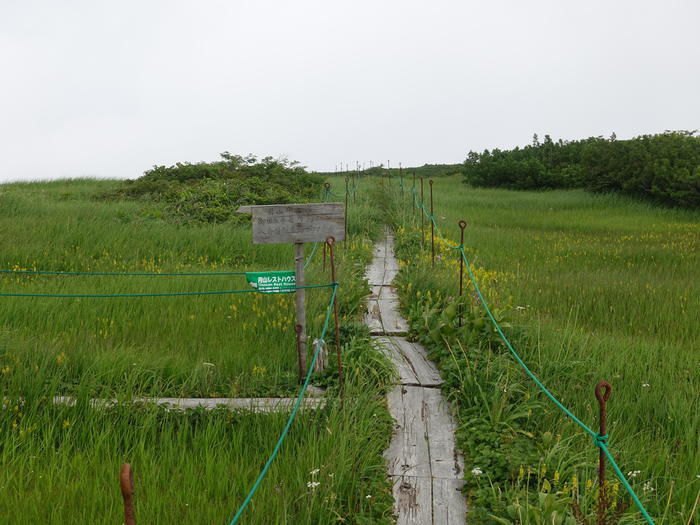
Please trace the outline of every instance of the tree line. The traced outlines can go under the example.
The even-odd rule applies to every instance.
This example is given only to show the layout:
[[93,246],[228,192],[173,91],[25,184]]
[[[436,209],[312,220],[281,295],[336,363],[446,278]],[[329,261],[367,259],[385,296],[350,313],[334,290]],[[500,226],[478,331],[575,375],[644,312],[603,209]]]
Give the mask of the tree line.
[[478,153],[470,151],[461,169],[466,182],[475,186],[520,189],[584,188],[594,192],[617,192],[669,205],[696,208],[700,207],[700,140],[695,131],[667,131],[659,134],[643,135],[627,140],[618,140],[614,134],[610,138],[596,137],[570,141],[554,140],[547,134],[541,142],[536,133],[530,145],[507,150],[493,149]]

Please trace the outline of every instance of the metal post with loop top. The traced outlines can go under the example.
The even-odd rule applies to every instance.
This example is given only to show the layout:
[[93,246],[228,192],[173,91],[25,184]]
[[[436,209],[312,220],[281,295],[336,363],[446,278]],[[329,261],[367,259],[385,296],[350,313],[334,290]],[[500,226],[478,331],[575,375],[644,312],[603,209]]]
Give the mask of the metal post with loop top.
[[349,194],[348,186],[349,180],[347,175],[345,178],[345,223],[344,221],[345,232],[346,238],[347,236],[347,227],[348,207],[348,192]]
[[420,180],[420,192],[421,196],[420,203],[421,227],[421,249],[423,249],[424,245],[424,204],[423,206],[424,200],[424,191],[423,178],[421,175]]
[[434,228],[435,224],[434,216],[433,197],[433,180],[431,179],[429,180],[430,200],[430,207],[431,229],[431,264],[434,268],[435,258]]
[[[612,391],[612,387],[607,381],[599,381],[595,387],[595,395],[599,403],[600,407],[599,415],[600,419],[600,430],[597,439],[603,443],[607,443],[606,424],[607,413],[606,412],[606,403],[610,398]],[[605,462],[606,456],[602,448],[599,448],[599,464],[598,471],[599,497],[597,513],[598,523],[602,524],[605,523],[605,513],[608,506],[607,497],[607,489],[605,486]]]
[[464,230],[467,225],[466,221],[460,220],[458,224],[460,229],[460,250],[458,250],[458,254],[460,267],[459,276],[459,296],[460,300],[459,311],[459,326],[461,327],[463,323],[463,309],[464,307],[461,299],[463,295],[463,287],[464,261],[464,257],[462,252],[464,248]]
[[412,192],[413,204],[414,214],[416,210],[417,212],[416,201],[416,192],[417,188],[416,181],[416,174],[414,170],[413,175],[413,183]]
[[[335,327],[335,336],[337,360],[339,379],[339,385],[341,400],[344,398],[344,388],[343,369],[341,353],[340,330],[337,297],[333,304]],[[326,241],[329,248],[330,258],[331,280],[334,284],[336,281],[336,273],[334,253],[335,237],[329,236]]]

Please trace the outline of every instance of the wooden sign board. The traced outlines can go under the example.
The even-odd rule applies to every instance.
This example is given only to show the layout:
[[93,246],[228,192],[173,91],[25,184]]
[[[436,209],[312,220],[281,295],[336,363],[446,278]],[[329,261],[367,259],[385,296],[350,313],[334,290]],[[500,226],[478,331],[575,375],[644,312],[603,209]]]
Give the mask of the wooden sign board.
[[285,204],[242,206],[236,210],[240,213],[252,213],[253,244],[301,243],[312,242],[325,242],[330,235],[337,241],[345,241],[345,207],[343,203],[312,203],[308,204]]

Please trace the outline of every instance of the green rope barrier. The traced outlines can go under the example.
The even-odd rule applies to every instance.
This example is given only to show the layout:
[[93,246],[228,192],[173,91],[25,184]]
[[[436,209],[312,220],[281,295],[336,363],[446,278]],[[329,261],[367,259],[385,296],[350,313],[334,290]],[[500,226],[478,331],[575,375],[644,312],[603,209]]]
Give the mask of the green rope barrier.
[[443,235],[440,230],[433,215],[427,212],[422,201],[419,206],[414,186],[412,189],[414,205],[420,208],[423,212],[432,222],[440,238],[448,244],[449,248],[459,250],[468,272],[469,278],[479,299],[493,326],[506,346],[517,362],[545,395],[568,417],[593,438],[594,444],[604,452],[617,476],[630,495],[638,509],[648,524],[655,525],[653,521],[614,459],[607,446],[608,436],[596,433],[581,421],[554,396],[526,365],[508,339],[499,324],[496,320],[482,294],[472,270],[471,264],[466,255],[463,245],[451,245]]
[[0,274],[14,274],[35,275],[78,276],[221,276],[244,275],[247,272],[218,272],[188,273],[146,272],[87,272],[28,270],[0,270]]
[[[231,295],[232,294],[257,293],[257,289],[251,289],[247,290],[204,291],[198,292],[173,292],[151,293],[113,294],[56,294],[0,292],[0,297],[23,297],[46,298],[130,298],[153,297],[180,296]],[[325,284],[309,285],[296,287],[292,290],[321,288],[328,287],[334,287],[339,284],[334,282]]]
[[317,250],[318,245],[319,243],[318,242],[314,243],[313,248],[311,252],[304,265],[304,270],[308,267],[312,260]]
[[333,283],[333,289],[327,310],[320,337],[316,345],[316,348],[302,387],[297,398],[296,402],[284,428],[272,452],[245,499],[228,525],[235,525],[238,521],[249,504],[268,471],[272,463],[278,454],[282,444],[284,441],[297,414],[299,407],[309,385],[311,377],[321,346],[324,340],[335,301],[338,283]]

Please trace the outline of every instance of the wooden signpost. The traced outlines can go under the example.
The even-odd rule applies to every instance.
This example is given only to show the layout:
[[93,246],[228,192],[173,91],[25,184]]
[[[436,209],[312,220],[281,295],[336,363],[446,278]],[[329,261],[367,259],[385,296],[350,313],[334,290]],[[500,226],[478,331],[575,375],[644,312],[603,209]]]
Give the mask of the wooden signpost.
[[245,206],[238,208],[238,213],[252,213],[253,244],[264,244],[294,243],[296,295],[296,325],[300,380],[306,375],[307,338],[306,332],[304,262],[304,242],[325,242],[331,236],[337,241],[345,241],[345,207],[343,203],[312,203],[310,204],[286,204]]

